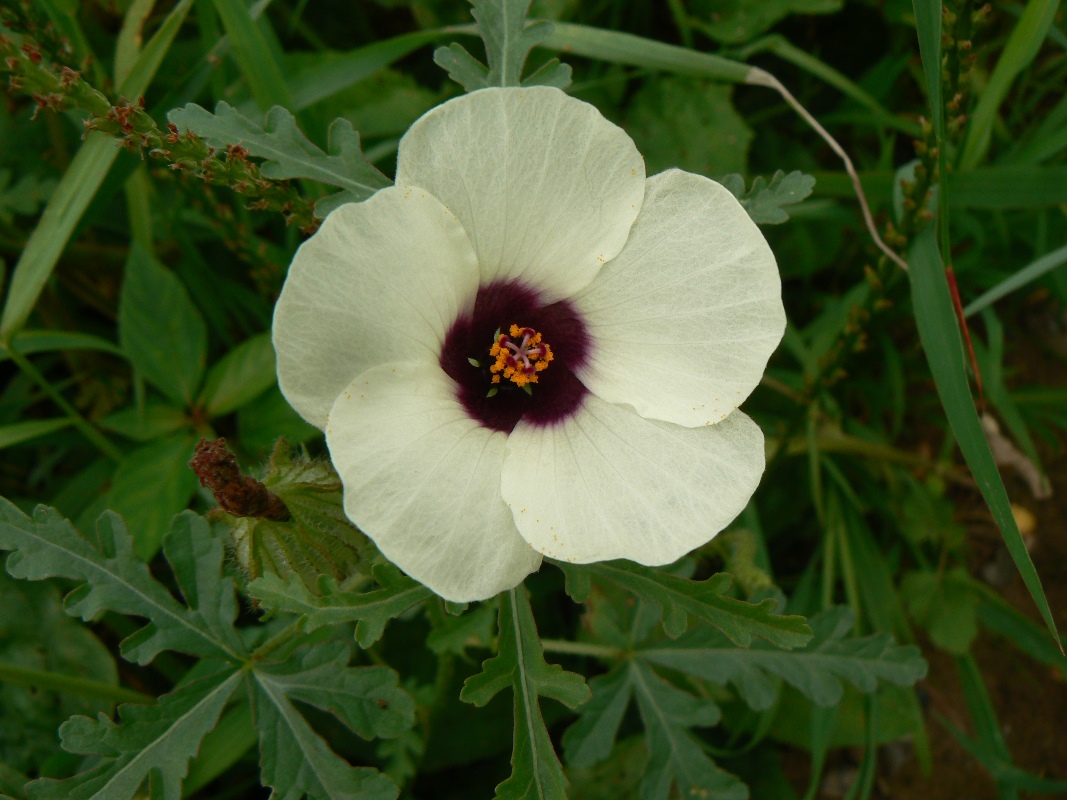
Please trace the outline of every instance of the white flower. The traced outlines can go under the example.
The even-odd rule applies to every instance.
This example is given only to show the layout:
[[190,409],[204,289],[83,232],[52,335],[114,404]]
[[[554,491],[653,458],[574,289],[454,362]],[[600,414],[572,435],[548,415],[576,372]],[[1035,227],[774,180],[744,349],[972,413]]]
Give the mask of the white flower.
[[633,141],[592,107],[553,88],[484,89],[445,103],[418,119],[400,142],[396,185],[333,212],[297,253],[275,312],[273,333],[281,389],[298,413],[324,431],[333,461],[343,481],[345,512],[395,564],[447,600],[481,600],[518,584],[548,556],[577,564],[623,557],[647,565],[668,564],[712,538],[744,508],[764,470],[763,435],[737,407],[757,384],[785,328],[779,273],[765,239],[730,192],[705,177],[673,170],[648,178]]

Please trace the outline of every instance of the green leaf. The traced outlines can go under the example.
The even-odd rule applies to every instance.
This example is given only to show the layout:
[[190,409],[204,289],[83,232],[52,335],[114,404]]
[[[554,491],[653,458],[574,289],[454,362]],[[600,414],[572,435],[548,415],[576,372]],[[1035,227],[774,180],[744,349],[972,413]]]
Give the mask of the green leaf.
[[668,76],[647,81],[629,103],[626,128],[642,153],[646,153],[647,171],[652,174],[674,167],[708,176],[746,171],[749,145],[754,134],[734,108],[732,101],[732,87],[704,80]]
[[165,403],[149,400],[143,408],[131,407],[113,413],[97,421],[98,426],[139,442],[151,441],[191,426],[191,419],[184,410]]
[[1038,575],[1017,526],[1004,485],[982,428],[967,380],[963,345],[936,241],[934,226],[927,226],[915,238],[909,251],[910,277],[915,315],[921,341],[953,433],[999,528],[1009,551],[1054,640],[1062,650],[1062,644]]
[[971,586],[970,576],[963,567],[955,567],[942,573],[916,570],[906,573],[901,583],[900,593],[906,600],[908,609],[915,621],[924,627],[935,645],[951,653],[962,654],[968,651],[977,633],[977,615],[978,598]]
[[29,216],[36,214],[40,206],[45,204],[56,188],[57,181],[50,178],[40,179],[33,175],[23,175],[15,184],[11,186],[11,170],[0,169],[0,223],[12,224],[14,215]]
[[746,83],[756,69],[746,64],[720,56],[627,33],[571,23],[555,22],[551,34],[541,45],[547,49],[558,50],[592,59],[691,76],[709,78],[735,83]]
[[64,614],[60,592],[53,582],[16,581],[0,570],[0,668],[13,667],[43,672],[60,680],[52,687],[19,685],[0,679],[0,762],[23,771],[31,771],[55,753],[56,728],[72,714],[93,714],[111,708],[111,701],[88,694],[64,690],[64,678],[94,681],[108,687],[117,687],[118,683],[114,660],[108,648],[87,628]]
[[74,421],[70,417],[44,420],[29,420],[0,426],[0,449],[11,447],[63,429],[71,425]]
[[482,707],[504,688],[511,687],[514,697],[514,736],[511,777],[497,787],[496,796],[499,800],[565,800],[567,782],[555,752],[541,713],[538,697],[551,697],[573,709],[589,700],[590,693],[583,677],[545,662],[526,588],[521,585],[502,594],[500,600],[498,655],[484,662],[481,673],[472,676],[465,681],[460,700]]
[[178,800],[182,797],[181,784],[187,772],[189,760],[196,755],[205,735],[214,728],[225,705],[243,679],[242,673],[228,665],[216,665],[212,673],[184,684],[152,705],[124,705],[119,709],[123,720],[118,724],[102,714],[96,719],[77,715],[62,725],[60,731],[64,749],[74,753],[102,756],[102,760],[87,771],[65,781],[46,779],[35,781],[27,787],[30,800],[132,800],[146,781],[151,785],[151,796],[169,800]]
[[97,619],[106,610],[146,618],[148,623],[121,643],[123,657],[140,664],[147,664],[160,652],[168,649],[203,657],[240,660],[246,651],[232,624],[237,612],[232,579],[222,577],[223,548],[203,519],[189,512],[176,518],[163,548],[188,605],[181,604],[150,573],[146,564],[135,556],[122,519],[110,511],[99,518],[93,543],[81,537],[70,523],[53,510],[39,505],[31,519],[8,501],[0,497],[0,549],[15,550],[7,559],[6,568],[13,577],[32,580],[61,577],[84,582],[65,598],[66,612],[87,621]]
[[294,706],[287,695],[286,676],[273,674],[267,670],[257,669],[252,674],[252,693],[254,714],[260,737],[260,763],[263,784],[274,789],[272,796],[296,800],[305,796],[312,800],[395,800],[399,792],[395,784],[387,777],[373,769],[365,767],[353,767],[334,753]]
[[628,661],[617,665],[608,673],[590,680],[591,700],[581,708],[579,719],[567,729],[562,740],[568,766],[588,767],[607,759],[611,754],[623,717],[633,694],[633,672]]
[[293,104],[286,81],[270,47],[251,15],[247,3],[243,0],[214,0],[214,6],[225,29],[236,60],[259,106],[264,109],[276,104],[288,107]]
[[0,361],[7,360],[10,356],[7,351],[8,348],[18,353],[25,355],[41,352],[49,352],[69,350],[93,350],[120,356],[125,356],[120,347],[109,341],[93,335],[74,331],[34,330],[36,331],[20,331],[6,347],[0,344]]
[[252,452],[272,450],[277,440],[284,437],[288,442],[298,443],[307,442],[322,435],[322,432],[302,419],[292,408],[276,386],[271,388],[237,411],[237,422],[238,438],[245,449]]
[[107,506],[122,516],[133,535],[135,552],[145,561],[150,560],[158,550],[174,515],[186,509],[196,489],[196,477],[188,465],[193,452],[193,437],[188,430],[138,448],[126,456],[117,469],[107,496]]
[[308,630],[349,622],[357,622],[355,638],[361,647],[367,648],[382,637],[386,623],[433,594],[430,590],[404,575],[392,565],[379,565],[374,568],[374,576],[381,588],[362,593],[340,591],[335,581],[325,578],[320,581],[321,596],[313,594],[296,574],[286,581],[275,575],[266,575],[253,581],[248,589],[250,595],[268,608],[304,616]]
[[[748,789],[740,780],[719,768],[706,753],[688,728],[713,725],[719,721],[719,711],[712,701],[698,699],[667,682],[646,665],[632,660],[629,664],[633,689],[645,727],[649,759],[641,789],[641,800],[668,800],[671,796],[713,798],[717,800],[748,800]],[[677,787],[677,795],[672,795],[672,787]]]
[[193,103],[168,113],[170,121],[201,136],[211,146],[222,149],[229,145],[242,145],[254,157],[267,159],[262,168],[263,176],[274,179],[306,178],[340,188],[342,192],[319,200],[315,208],[323,217],[339,204],[364,200],[392,182],[363,157],[359,135],[347,120],[341,118],[334,121],[329,130],[329,153],[322,151],[300,131],[292,114],[284,108],[275,105],[267,114],[264,126],[260,127],[228,104],[220,100],[214,114]]
[[746,650],[736,648],[719,631],[701,626],[673,642],[659,644],[638,651],[639,659],[720,684],[732,683],[746,702],[756,711],[772,708],[777,695],[776,678],[780,678],[796,688],[818,706],[831,706],[840,702],[843,692],[841,679],[847,680],[861,692],[874,692],[881,681],[908,687],[926,675],[927,666],[918,649],[912,646],[897,646],[887,632],[856,639],[845,638],[856,620],[850,608],[838,606],[809,619],[815,635],[807,645],[790,652],[784,652],[758,641]]
[[119,315],[119,340],[124,351],[144,378],[175,403],[185,407],[191,407],[204,372],[207,347],[207,329],[202,317],[179,279],[155,260],[151,254],[135,242],[130,252],[120,298]]
[[827,14],[840,10],[844,0],[760,0],[756,3],[749,0],[698,0],[692,4],[690,13],[696,16],[708,16],[709,22],[699,24],[700,29],[721,43],[734,44],[746,42],[763,32],[790,14]]
[[1018,23],[1012,32],[990,76],[979,97],[978,103],[970,119],[968,134],[960,160],[960,169],[965,170],[975,167],[982,159],[988,150],[996,114],[1009,92],[1013,81],[1035,58],[1053,23],[1060,4],[1058,0],[1029,0]]
[[462,656],[469,647],[488,647],[490,643],[497,618],[497,602],[488,601],[480,604],[475,608],[458,616],[446,615],[444,622],[436,626],[427,637],[426,642],[427,647],[437,654],[451,653]]
[[737,645],[748,647],[754,636],[763,638],[780,647],[791,648],[805,645],[813,636],[803,617],[775,615],[777,603],[772,597],[753,605],[724,595],[731,583],[731,576],[722,572],[703,581],[693,581],[673,576],[658,570],[623,561],[613,561],[586,565],[580,567],[556,562],[568,577],[568,593],[578,602],[583,602],[588,592],[588,575],[614,583],[661,607],[665,632],[674,639],[686,630],[689,615],[705,620],[721,630]]
[[1039,278],[1051,271],[1067,263],[1067,245],[1046,254],[994,286],[964,308],[965,317],[969,317],[989,306],[998,300]]
[[552,24],[544,21],[527,24],[526,19],[531,0],[470,0],[487,55],[488,68],[481,64],[459,44],[441,48],[434,52],[434,61],[447,71],[452,79],[459,83],[469,92],[488,87],[546,85],[566,88],[571,82],[571,68],[554,59],[523,80],[522,72],[530,51],[550,35],[553,28]]
[[269,333],[263,333],[249,339],[233,349],[209,370],[197,404],[211,418],[232,412],[259,396],[276,382],[276,367],[274,351]]
[[[118,154],[113,138],[101,133],[90,133],[68,167],[22,252],[14,272],[0,323],[0,340],[7,341],[23,327],[76,226],[99,188]],[[172,9],[134,64],[126,81],[119,88],[119,94],[132,98],[144,94],[194,0],[181,0]]]
[[307,703],[331,714],[364,739],[395,738],[414,725],[414,700],[399,687],[399,675],[388,667],[350,667],[351,646],[344,642],[325,642],[301,650],[282,663],[263,666],[260,671],[270,683],[291,699]]
[[783,206],[798,204],[812,194],[816,181],[813,176],[796,171],[787,174],[778,169],[772,177],[769,183],[761,176],[756,177],[748,191],[745,191],[743,178],[736,174],[727,175],[720,182],[736,196],[756,224],[778,224],[786,222],[789,217]]
[[122,26],[116,38],[113,69],[115,85],[122,85],[129,76],[140,53],[144,27],[150,16],[155,4],[155,0],[132,0],[123,19]]
[[944,115],[941,74],[942,70],[941,39],[942,4],[937,0],[913,0],[913,6],[924,76],[935,130],[940,135]]

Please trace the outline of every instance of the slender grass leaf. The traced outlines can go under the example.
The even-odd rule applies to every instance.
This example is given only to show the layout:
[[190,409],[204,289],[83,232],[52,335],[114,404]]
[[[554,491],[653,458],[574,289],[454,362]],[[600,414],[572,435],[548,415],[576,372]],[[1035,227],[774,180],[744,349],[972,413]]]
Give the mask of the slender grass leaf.
[[51,352],[71,350],[92,350],[119,356],[125,355],[119,346],[105,339],[90,334],[74,331],[22,330],[4,347],[0,346],[0,362],[10,358],[7,348],[23,355],[45,352]]
[[526,588],[521,585],[502,594],[500,599],[498,655],[484,662],[481,672],[466,680],[459,699],[480,707],[485,705],[503,689],[511,687],[514,697],[514,733],[511,776],[496,788],[497,800],[567,800],[567,782],[545,725],[539,705],[539,697],[550,697],[573,709],[588,701],[590,693],[583,677],[545,662]]
[[999,528],[1010,553],[1053,638],[1062,651],[1059,635],[1038,575],[1024,543],[1011,509],[1005,488],[984,434],[967,380],[963,345],[932,227],[928,226],[916,236],[909,251],[910,277],[915,315],[921,341],[953,433]]
[[977,611],[978,620],[984,628],[1008,639],[1021,651],[1039,662],[1067,674],[1067,659],[1049,640],[1044,628],[1024,615],[997,595],[988,591],[986,587],[982,587],[983,595]]
[[754,637],[761,637],[780,647],[787,648],[802,646],[811,639],[811,630],[802,617],[775,615],[777,602],[770,597],[757,604],[747,603],[724,595],[732,581],[732,577],[722,572],[703,581],[692,581],[625,561],[614,561],[585,565],[579,567],[556,562],[568,577],[568,592],[580,603],[588,593],[588,576],[614,583],[661,607],[665,632],[674,639],[686,630],[689,614],[717,627],[739,646],[748,647]]
[[114,476],[107,497],[107,506],[123,517],[134,539],[134,552],[147,562],[155,555],[175,515],[186,509],[196,490],[196,477],[188,465],[193,453],[194,438],[191,431],[184,430],[160,440],[151,442],[129,453],[120,464]]
[[780,678],[796,688],[818,706],[831,706],[840,702],[843,693],[842,678],[866,694],[875,691],[881,681],[908,687],[926,675],[926,664],[916,647],[895,645],[889,634],[881,633],[857,639],[845,639],[856,621],[851,609],[838,606],[810,619],[814,635],[807,645],[791,652],[781,652],[762,642],[755,642],[750,649],[737,649],[718,631],[704,626],[689,632],[675,642],[658,644],[637,652],[640,659],[720,684],[732,683],[746,703],[759,712],[773,707],[777,694],[776,678]]
[[202,137],[212,146],[222,150],[228,145],[239,145],[247,149],[252,156],[267,159],[261,170],[265,177],[276,179],[306,178],[340,188],[343,192],[318,200],[317,212],[324,215],[341,203],[363,201],[382,188],[392,182],[363,157],[359,135],[347,120],[340,118],[334,121],[329,130],[329,154],[313,143],[300,131],[292,114],[278,105],[268,112],[262,128],[227,103],[220,101],[213,113],[193,103],[168,113],[169,121]]
[[70,426],[74,422],[70,417],[45,420],[29,420],[0,426],[0,449],[14,446],[46,435]]
[[357,48],[332,58],[323,58],[313,67],[290,78],[289,85],[293,100],[292,111],[297,112],[335,95],[418,49],[441,39],[448,32],[443,29],[435,29],[404,34]]
[[1059,6],[1059,0],[1028,0],[1022,16],[1012,32],[979,98],[978,103],[970,117],[970,124],[960,160],[960,170],[972,169],[983,159],[989,148],[995,118],[1015,79],[1033,60],[1049,32]]
[[1053,270],[1067,263],[1067,245],[1046,254],[999,283],[968,304],[964,309],[965,316],[969,317],[983,310],[1002,298],[1038,279]]
[[232,412],[254,399],[277,382],[275,356],[269,333],[263,333],[249,339],[236,347],[214,365],[208,373],[197,404],[211,418]]
[[[118,150],[112,138],[100,133],[91,133],[68,167],[24,249],[15,268],[0,323],[0,340],[7,341],[22,328],[75,228],[117,157]],[[126,80],[119,88],[119,93],[133,99],[145,93],[194,0],[179,0],[135,62]]]
[[145,379],[175,403],[191,408],[204,373],[207,348],[207,328],[200,313],[193,304],[184,286],[176,276],[156,261],[152,254],[135,242],[131,248],[120,298],[118,333],[121,345],[133,364]]
[[150,573],[146,564],[134,555],[129,536],[120,517],[108,511],[98,520],[94,542],[87,541],[54,510],[39,505],[31,519],[8,501],[0,498],[0,549],[13,550],[6,563],[7,571],[16,578],[34,580],[61,577],[84,582],[65,598],[66,612],[87,621],[97,619],[106,610],[146,618],[149,623],[124,640],[121,649],[124,657],[144,665],[161,652],[168,649],[209,658],[239,660],[246,651],[231,626],[237,611],[232,579],[221,577],[223,550],[204,520],[188,512],[176,519],[165,551],[189,605],[180,604]]
[[234,57],[258,105],[264,110],[274,105],[292,107],[292,99],[281,69],[275,59],[274,55],[252,17],[245,0],[214,0],[214,7],[228,36]]
[[113,71],[115,85],[120,86],[126,81],[133,69],[141,50],[143,39],[143,29],[155,5],[155,0],[133,0],[126,12],[122,26],[116,38]]
[[262,782],[273,789],[272,796],[294,800],[306,797],[310,800],[395,800],[400,792],[390,779],[373,769],[365,767],[353,767],[334,753],[323,739],[315,732],[289,699],[284,680],[264,670],[256,670],[251,674],[254,716],[260,736],[260,758]]
[[269,681],[291,699],[307,703],[331,714],[364,739],[395,738],[414,725],[414,701],[399,685],[399,674],[387,667],[348,667],[352,649],[346,642],[330,642],[303,649],[282,663],[262,666],[260,671],[269,677]]
[[103,760],[87,771],[65,781],[41,779],[27,786],[30,800],[132,800],[145,782],[151,786],[151,796],[167,800],[180,800],[189,760],[197,754],[204,738],[216,725],[224,707],[243,679],[242,674],[229,665],[218,665],[210,674],[184,684],[154,705],[125,705],[120,708],[122,722],[116,723],[102,714],[96,719],[77,716],[62,724],[60,731],[64,749],[74,753],[102,756]]
[[939,0],[913,0],[913,6],[924,76],[930,105],[932,110],[934,129],[941,131],[944,114],[941,77],[941,28],[942,6]]
[[[717,724],[720,710],[709,700],[698,699],[674,686],[657,675],[648,665],[632,660],[629,665],[633,689],[645,728],[649,758],[641,788],[641,800],[667,800],[672,796],[713,798],[717,800],[748,800],[748,789],[741,781],[715,764],[688,728]],[[671,794],[675,786],[678,794]]]
[[710,78],[735,83],[745,83],[754,70],[748,65],[719,56],[626,33],[571,23],[553,22],[552,33],[539,45],[546,48],[608,62],[671,72],[676,74]]
[[431,591],[390,565],[381,565],[374,568],[374,575],[381,588],[363,593],[339,591],[334,581],[324,578],[320,582],[320,595],[313,594],[296,574],[286,581],[275,575],[266,575],[253,581],[249,587],[249,594],[268,608],[304,616],[307,628],[313,630],[319,627],[357,621],[356,639],[361,647],[367,648],[380,638],[388,621],[431,596]]

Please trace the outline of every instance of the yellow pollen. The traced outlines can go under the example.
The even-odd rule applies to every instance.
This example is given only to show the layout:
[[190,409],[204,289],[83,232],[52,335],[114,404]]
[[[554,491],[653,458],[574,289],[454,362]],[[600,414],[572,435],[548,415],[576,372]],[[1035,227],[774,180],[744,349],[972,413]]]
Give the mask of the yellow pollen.
[[542,334],[531,329],[512,324],[509,329],[509,334],[500,334],[490,348],[489,353],[495,360],[490,369],[493,384],[499,384],[503,377],[521,388],[538,382],[538,374],[546,369],[555,356],[547,343],[542,343]]

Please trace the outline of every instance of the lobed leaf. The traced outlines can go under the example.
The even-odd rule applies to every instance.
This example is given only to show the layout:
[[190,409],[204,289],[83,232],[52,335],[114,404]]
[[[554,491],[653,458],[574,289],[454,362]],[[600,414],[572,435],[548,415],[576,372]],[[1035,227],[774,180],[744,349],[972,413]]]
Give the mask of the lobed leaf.
[[228,665],[216,665],[211,673],[184,684],[152,705],[123,705],[120,710],[122,721],[117,723],[101,713],[97,719],[76,715],[60,727],[63,748],[74,753],[102,756],[103,760],[85,772],[67,780],[40,779],[29,784],[27,790],[30,800],[132,800],[146,781],[151,785],[150,795],[161,800],[181,800],[183,780],[187,773],[189,760],[198,753],[203,739],[216,725],[224,707],[242,680],[242,673]]
[[735,195],[756,224],[778,224],[786,222],[790,217],[782,206],[798,204],[812,194],[816,181],[813,176],[797,171],[786,173],[779,169],[772,177],[769,183],[761,176],[756,177],[747,192],[744,187],[744,180],[740,175],[734,174],[728,175],[721,179],[722,185]]
[[331,714],[364,739],[395,738],[414,725],[414,701],[399,685],[399,674],[387,667],[349,667],[351,648],[346,642],[325,642],[302,650],[281,663],[264,665],[259,670],[273,686],[284,692],[287,697],[312,705]]
[[814,635],[808,644],[791,652],[781,652],[762,642],[754,642],[749,650],[738,649],[717,630],[703,627],[694,630],[674,642],[660,644],[638,651],[639,659],[720,684],[733,683],[742,697],[753,709],[760,711],[772,707],[777,696],[776,678],[780,678],[796,688],[817,705],[826,707],[838,704],[843,695],[842,678],[863,692],[874,692],[880,681],[908,687],[926,675],[927,666],[918,649],[912,646],[897,646],[887,632],[856,639],[844,639],[855,623],[854,614],[848,607],[835,607],[810,619]]
[[488,67],[480,63],[464,48],[458,44],[440,48],[434,53],[434,61],[447,71],[452,79],[459,83],[469,92],[486,87],[547,85],[565,88],[571,83],[571,68],[554,58],[523,81],[522,72],[530,52],[552,34],[553,24],[544,21],[527,24],[526,19],[531,0],[471,0],[472,12],[485,45]]
[[567,783],[541,714],[538,697],[554,698],[572,709],[589,700],[589,690],[582,676],[564,671],[559,665],[550,665],[545,661],[525,586],[520,586],[501,594],[499,620],[499,654],[483,663],[483,671],[465,680],[460,699],[480,707],[485,705],[504,688],[510,687],[514,695],[514,737],[511,776],[496,788],[497,800],[565,800]]
[[335,119],[329,130],[328,154],[312,143],[298,127],[293,114],[279,105],[271,108],[262,127],[221,100],[213,113],[195,104],[172,110],[167,116],[170,121],[199,135],[212,147],[223,149],[230,145],[241,145],[253,157],[268,159],[261,167],[263,176],[274,179],[309,179],[341,188],[341,192],[316,201],[316,212],[323,217],[340,204],[365,200],[377,191],[391,184],[390,180],[364,158],[358,134],[346,119]]
[[269,574],[255,580],[249,585],[249,594],[270,609],[303,615],[307,629],[312,630],[324,626],[357,621],[356,640],[361,647],[369,647],[381,637],[387,622],[433,594],[430,590],[404,575],[392,565],[379,565],[374,568],[374,576],[381,587],[365,593],[345,592],[338,589],[335,581],[325,578],[320,581],[321,596],[312,593],[296,574],[286,581],[275,575]]
[[665,631],[675,639],[687,629],[689,614],[714,625],[738,646],[748,647],[755,635],[786,649],[802,646],[811,639],[812,634],[803,617],[775,615],[777,602],[770,597],[757,604],[747,603],[724,595],[732,580],[728,574],[720,573],[702,581],[692,581],[625,561],[613,561],[579,566],[557,563],[567,576],[567,591],[577,602],[583,602],[588,595],[590,575],[614,583],[660,607]]
[[259,731],[261,775],[263,784],[273,789],[272,797],[281,800],[299,800],[304,797],[314,800],[395,800],[399,792],[395,784],[387,777],[371,768],[352,766],[335,754],[294,706],[287,695],[285,678],[265,670],[256,670],[252,675],[252,693],[255,721]]
[[38,580],[57,576],[84,582],[65,598],[66,611],[87,621],[98,618],[105,610],[147,618],[150,622],[123,641],[121,648],[125,658],[144,665],[159,653],[168,649],[203,657],[239,661],[247,653],[232,624],[238,612],[231,579],[222,577],[223,549],[204,520],[189,511],[175,518],[163,548],[189,606],[182,605],[151,574],[146,564],[134,555],[131,540],[119,515],[106,511],[97,522],[95,541],[87,541],[55,510],[39,505],[31,519],[5,499],[0,498],[0,549],[13,550],[5,566],[15,578]]

